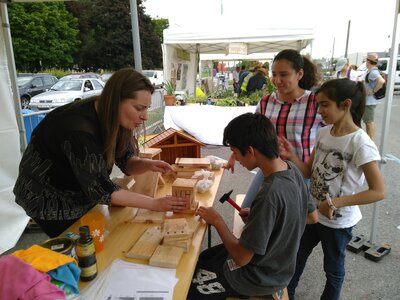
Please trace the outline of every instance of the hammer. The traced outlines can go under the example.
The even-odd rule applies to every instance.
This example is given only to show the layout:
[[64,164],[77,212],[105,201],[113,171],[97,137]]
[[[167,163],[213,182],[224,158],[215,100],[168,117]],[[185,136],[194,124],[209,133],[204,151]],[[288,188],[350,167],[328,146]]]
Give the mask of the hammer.
[[232,189],[231,191],[228,191],[230,192],[224,194],[219,200],[221,203],[225,203],[223,202],[228,201],[234,208],[240,212],[241,211],[241,207],[233,200],[230,197],[230,196],[233,191]]

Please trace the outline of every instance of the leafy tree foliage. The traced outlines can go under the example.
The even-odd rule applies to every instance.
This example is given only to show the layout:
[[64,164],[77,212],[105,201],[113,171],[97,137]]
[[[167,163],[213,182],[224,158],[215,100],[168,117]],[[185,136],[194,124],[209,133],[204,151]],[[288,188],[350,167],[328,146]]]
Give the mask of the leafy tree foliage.
[[159,37],[161,43],[163,43],[163,30],[169,27],[169,23],[168,19],[160,18],[158,19],[152,19],[152,23],[154,30],[155,34]]
[[12,3],[8,5],[10,23],[14,54],[17,69],[20,70],[33,72],[48,68],[70,68],[73,64],[73,55],[76,51],[79,44],[78,35],[78,27],[77,20],[66,10],[63,2],[47,2],[45,3]]

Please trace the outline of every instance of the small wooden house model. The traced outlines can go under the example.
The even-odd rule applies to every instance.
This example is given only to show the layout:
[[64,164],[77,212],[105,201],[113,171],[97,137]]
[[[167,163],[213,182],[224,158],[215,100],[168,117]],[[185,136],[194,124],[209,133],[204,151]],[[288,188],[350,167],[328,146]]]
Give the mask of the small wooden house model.
[[162,148],[161,159],[169,163],[170,164],[174,164],[177,157],[192,158],[201,158],[201,147],[205,146],[205,145],[190,135],[186,133],[170,128],[163,132],[152,138],[145,143],[146,148]]

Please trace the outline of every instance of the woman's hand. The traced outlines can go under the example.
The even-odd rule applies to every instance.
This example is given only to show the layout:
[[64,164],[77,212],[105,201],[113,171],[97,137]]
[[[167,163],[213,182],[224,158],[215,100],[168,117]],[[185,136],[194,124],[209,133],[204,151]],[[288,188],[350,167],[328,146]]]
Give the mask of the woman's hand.
[[216,223],[220,222],[224,222],[221,216],[214,208],[210,207],[205,207],[201,206],[201,208],[200,206],[196,212],[196,215],[198,215],[207,223],[211,225],[215,226]]
[[172,167],[166,162],[165,161],[157,160],[149,160],[149,170],[155,172],[159,172],[163,175],[173,171]]
[[224,169],[231,170],[232,175],[234,172],[235,161],[235,157],[234,153],[232,153],[229,158],[227,163],[223,166]]
[[183,198],[172,196],[164,196],[166,197],[156,198],[154,200],[153,210],[156,211],[169,211],[178,212],[187,209],[190,200],[187,198]]

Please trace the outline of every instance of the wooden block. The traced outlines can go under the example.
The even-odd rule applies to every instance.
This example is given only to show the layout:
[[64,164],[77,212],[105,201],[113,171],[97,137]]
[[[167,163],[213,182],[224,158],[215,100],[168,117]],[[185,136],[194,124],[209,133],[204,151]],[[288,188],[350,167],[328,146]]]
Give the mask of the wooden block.
[[139,153],[139,157],[142,158],[155,159],[159,159],[160,155],[160,154],[162,151],[162,149],[158,148],[141,148]]
[[205,167],[206,168],[211,166],[209,158],[176,158],[175,163],[176,165],[190,167],[194,167],[201,168]]
[[189,233],[190,233],[192,237],[199,227],[201,221],[199,216],[194,216],[186,218],[188,225],[189,229]]
[[196,167],[184,166],[173,164],[171,166],[175,173],[176,172],[182,171],[185,172],[193,172],[201,170],[206,170],[210,171],[212,169],[209,167]]
[[183,249],[178,247],[168,246],[159,245],[151,257],[149,261],[149,265],[170,268],[176,268],[182,256],[184,251]]
[[155,195],[158,183],[159,177],[160,174],[157,172],[153,172],[149,171],[142,174],[133,176],[135,180],[135,184],[133,186],[130,190],[130,191],[145,195],[152,197],[155,197]]
[[174,241],[163,241],[163,244],[161,245],[167,246],[171,246],[181,248],[183,249],[185,253],[187,252],[189,248],[191,243],[191,239],[184,239],[186,240]]
[[112,178],[112,182],[114,183],[123,189],[128,190],[130,190],[133,186],[135,182],[133,176],[128,176],[124,175],[124,177],[116,177]]
[[160,227],[150,227],[145,231],[134,245],[125,255],[126,257],[133,258],[148,260],[153,254],[157,247],[160,243],[163,237],[163,234]]
[[192,205],[192,204],[195,200],[195,195],[196,191],[195,188],[197,182],[198,181],[194,179],[178,178],[173,182],[172,187],[172,196],[180,197],[189,199],[186,209],[191,209]]
[[193,201],[191,204],[190,208],[178,212],[174,212],[174,214],[181,214],[179,213],[186,214],[194,214],[198,208],[199,207],[199,203],[197,201]]
[[178,218],[176,219],[168,219],[164,221],[163,232],[165,237],[187,237],[190,235],[189,232],[189,227],[187,222],[185,218]]
[[152,223],[159,224],[163,223],[165,217],[165,213],[161,212],[153,211],[145,209],[138,209],[136,215],[132,221],[134,223]]

